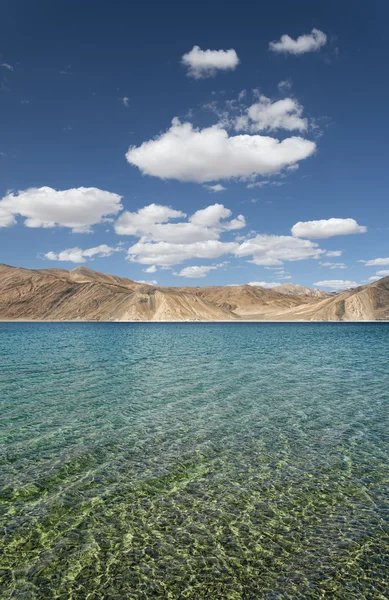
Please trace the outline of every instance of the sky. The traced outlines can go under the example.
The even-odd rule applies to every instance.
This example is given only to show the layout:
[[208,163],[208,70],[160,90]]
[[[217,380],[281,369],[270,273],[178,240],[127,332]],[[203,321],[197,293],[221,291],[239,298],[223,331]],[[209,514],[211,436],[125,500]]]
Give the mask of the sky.
[[200,0],[194,5],[173,1],[84,0],[63,2],[16,0],[2,0],[0,10],[0,262],[32,269],[85,267],[163,286],[235,285],[249,283],[269,287],[289,282],[333,291],[364,284],[389,274],[388,133],[389,79],[387,73],[389,34],[389,4],[386,0],[313,2],[309,0],[243,1]]

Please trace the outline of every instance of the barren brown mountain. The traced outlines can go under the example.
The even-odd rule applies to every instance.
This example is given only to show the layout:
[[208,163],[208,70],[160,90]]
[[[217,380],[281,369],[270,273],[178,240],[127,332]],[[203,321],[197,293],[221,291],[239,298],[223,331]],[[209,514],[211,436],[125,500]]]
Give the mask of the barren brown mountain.
[[214,286],[199,288],[150,286],[124,278],[100,273],[81,266],[72,270],[52,269],[30,270],[0,264],[0,320],[66,320],[129,321],[190,321],[263,320],[338,321],[389,320],[389,277],[336,295],[289,284],[282,286],[282,290],[257,287],[247,285],[218,287]]

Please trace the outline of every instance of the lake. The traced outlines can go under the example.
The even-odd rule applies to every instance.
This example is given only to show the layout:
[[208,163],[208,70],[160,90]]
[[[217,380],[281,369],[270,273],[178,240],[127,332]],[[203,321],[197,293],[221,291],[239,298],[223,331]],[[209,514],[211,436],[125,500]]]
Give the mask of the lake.
[[171,599],[388,598],[389,583],[389,323],[0,323],[0,437],[1,441],[0,538],[0,597],[27,599]]

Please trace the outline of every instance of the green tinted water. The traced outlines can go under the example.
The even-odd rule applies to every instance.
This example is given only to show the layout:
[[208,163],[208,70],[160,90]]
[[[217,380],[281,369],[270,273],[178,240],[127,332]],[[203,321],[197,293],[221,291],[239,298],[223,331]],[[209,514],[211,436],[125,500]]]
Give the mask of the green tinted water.
[[0,324],[0,425],[1,447],[0,536],[0,598],[78,599],[169,598],[176,599],[389,598],[389,325],[382,324],[18,324]]

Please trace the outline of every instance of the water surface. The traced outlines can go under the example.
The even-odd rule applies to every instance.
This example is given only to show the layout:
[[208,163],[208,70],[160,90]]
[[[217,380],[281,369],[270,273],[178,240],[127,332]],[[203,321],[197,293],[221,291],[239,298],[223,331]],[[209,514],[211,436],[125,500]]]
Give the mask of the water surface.
[[24,599],[203,599],[354,598],[383,599],[389,597],[389,324],[224,323],[220,324],[4,323],[0,325],[0,439],[1,443],[0,540],[0,597]]

